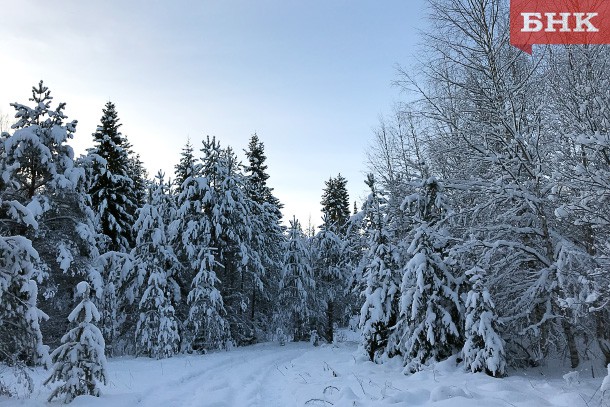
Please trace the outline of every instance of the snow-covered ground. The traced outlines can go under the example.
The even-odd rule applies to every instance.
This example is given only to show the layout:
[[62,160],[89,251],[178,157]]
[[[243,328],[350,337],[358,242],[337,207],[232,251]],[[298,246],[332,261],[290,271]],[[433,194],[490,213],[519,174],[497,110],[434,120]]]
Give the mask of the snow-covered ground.
[[[592,379],[590,367],[582,370],[579,380],[574,373],[567,381],[561,377],[569,370],[554,369],[534,370],[523,373],[511,372],[511,376],[503,379],[495,379],[482,374],[467,374],[451,360],[438,364],[432,369],[404,377],[398,363],[375,364],[358,355],[356,342],[345,342],[334,346],[324,345],[316,348],[307,343],[290,343],[283,347],[275,342],[204,355],[185,355],[163,360],[140,358],[119,358],[108,361],[109,381],[100,398],[82,396],[73,401],[72,406],[194,406],[262,406],[266,407],[281,406],[469,406],[610,406],[610,399],[602,401],[598,390],[604,377]],[[45,406],[51,388],[40,384],[50,374],[42,369],[33,372],[36,388],[31,398],[24,400],[0,398],[0,406]],[[50,405],[61,405],[58,400]]]

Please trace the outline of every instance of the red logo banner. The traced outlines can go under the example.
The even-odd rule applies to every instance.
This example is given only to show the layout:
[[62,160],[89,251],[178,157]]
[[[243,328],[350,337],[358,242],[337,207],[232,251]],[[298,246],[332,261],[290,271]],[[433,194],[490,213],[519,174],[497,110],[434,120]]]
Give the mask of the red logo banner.
[[512,45],[531,55],[533,44],[610,44],[610,0],[510,0],[510,41]]

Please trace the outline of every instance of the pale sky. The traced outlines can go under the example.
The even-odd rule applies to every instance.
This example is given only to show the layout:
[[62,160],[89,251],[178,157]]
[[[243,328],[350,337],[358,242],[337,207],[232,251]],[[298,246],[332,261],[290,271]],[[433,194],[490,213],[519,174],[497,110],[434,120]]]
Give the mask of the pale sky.
[[0,17],[0,113],[13,114],[10,102],[27,103],[32,85],[43,79],[57,102],[67,102],[66,115],[79,121],[73,145],[78,156],[92,145],[92,138],[106,100],[115,102],[123,126],[122,130],[142,158],[151,176],[162,168],[170,177],[188,136],[197,150],[206,135],[214,136],[241,153],[254,131],[265,144],[270,176],[269,183],[284,206],[285,220],[295,215],[306,225],[311,215],[313,224],[319,224],[321,195],[325,180],[340,173],[348,179],[351,203],[364,197],[365,156],[379,117],[403,96],[391,83],[396,77],[395,64],[409,65],[415,55],[419,29],[424,26],[425,0],[319,0],[131,1],[24,0],[3,4]]

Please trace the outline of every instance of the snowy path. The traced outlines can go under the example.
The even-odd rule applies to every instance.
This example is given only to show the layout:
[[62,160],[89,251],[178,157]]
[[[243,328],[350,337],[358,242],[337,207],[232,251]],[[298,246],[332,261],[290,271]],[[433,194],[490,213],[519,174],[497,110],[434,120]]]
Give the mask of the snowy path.
[[[452,361],[443,362],[433,369],[410,376],[401,375],[398,363],[376,365],[359,357],[354,343],[343,343],[337,347],[323,346],[315,348],[306,343],[281,346],[274,344],[263,344],[205,355],[186,355],[160,361],[143,358],[120,358],[109,361],[109,384],[105,387],[101,398],[78,397],[71,406],[160,406],[213,407],[363,406],[517,406],[521,407],[554,406],[576,407],[583,406],[610,406],[610,400],[602,401],[598,392],[603,372],[600,368],[598,379],[591,379],[591,365],[583,366],[581,382],[570,385],[560,378],[567,368],[530,371],[501,379],[494,379],[482,374],[466,374]],[[37,390],[29,400],[0,399],[0,406],[44,406],[51,388],[40,385],[48,373],[38,369],[33,373]]]
[[199,371],[184,375],[179,378],[161,386],[152,386],[139,401],[145,406],[168,406],[172,405],[221,407],[230,406],[282,406],[287,405],[275,397],[279,394],[289,393],[286,380],[282,380],[283,374],[280,369],[284,369],[291,361],[304,353],[303,346],[294,346],[281,351],[275,346],[266,346],[262,345],[254,352],[245,347],[228,353],[219,353],[208,355],[202,362],[203,367]]

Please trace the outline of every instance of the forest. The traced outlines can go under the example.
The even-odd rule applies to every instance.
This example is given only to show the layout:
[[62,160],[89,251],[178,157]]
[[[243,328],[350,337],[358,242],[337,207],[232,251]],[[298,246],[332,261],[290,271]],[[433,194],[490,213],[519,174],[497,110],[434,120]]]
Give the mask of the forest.
[[[563,359],[575,370],[586,361],[604,367],[610,363],[610,56],[605,45],[537,46],[532,57],[509,45],[507,4],[499,0],[430,0],[433,17],[418,61],[399,68],[394,81],[406,98],[380,120],[371,137],[367,162],[363,163],[369,195],[362,204],[352,205],[341,173],[328,179],[321,194],[322,219],[318,228],[282,214],[283,204],[273,195],[262,136],[253,134],[244,150],[247,162],[240,162],[234,149],[212,135],[184,145],[174,173],[150,175],[120,127],[119,107],[107,101],[87,152],[77,158],[69,143],[78,127],[65,103],[57,103],[44,82],[34,85],[29,103],[13,103],[14,119],[0,136],[0,363],[27,379],[29,366],[42,365],[49,368],[48,383],[58,383],[50,397],[70,401],[81,394],[98,395],[107,378],[106,359],[127,355],[162,359],[185,353],[205,353],[274,340],[281,336],[288,341],[336,342],[337,328],[351,325],[360,328],[360,351],[378,365],[399,358],[404,374],[411,374],[456,355],[465,370],[505,378],[509,368],[524,369]],[[12,393],[0,380],[0,396]]]

